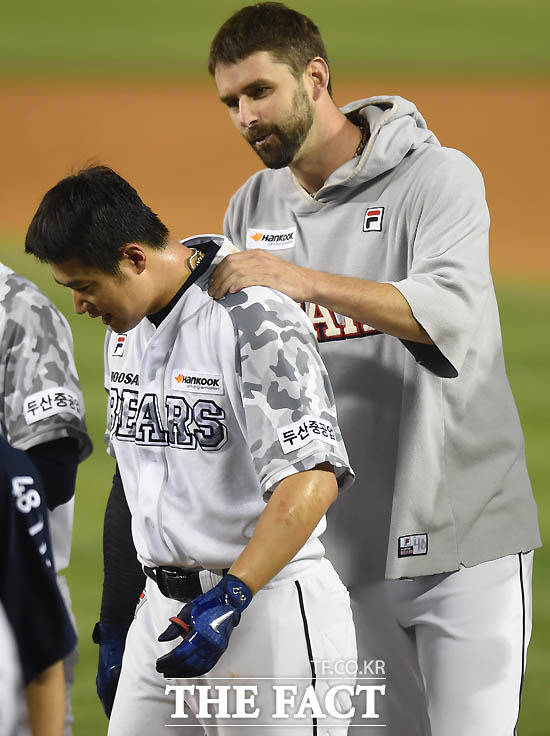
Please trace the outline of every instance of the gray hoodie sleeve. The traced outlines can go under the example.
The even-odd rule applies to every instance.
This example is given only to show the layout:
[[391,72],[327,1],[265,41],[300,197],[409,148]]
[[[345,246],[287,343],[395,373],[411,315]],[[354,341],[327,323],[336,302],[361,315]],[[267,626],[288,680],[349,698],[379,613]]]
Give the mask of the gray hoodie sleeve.
[[[489,217],[482,176],[476,166],[463,154],[447,149],[445,157],[435,169],[431,169],[429,179],[420,184],[419,190],[410,196],[408,206],[416,210],[417,225],[412,250],[412,261],[407,278],[392,283],[406,298],[415,317],[434,341],[436,347],[407,344],[419,362],[440,375],[450,377],[458,375],[481,318],[487,300],[492,291],[488,252]],[[415,217],[411,210],[411,221]]]
[[232,205],[234,204],[234,195],[230,201],[229,205],[227,209],[224,217],[223,230],[224,234],[227,238],[233,242],[233,233],[230,220],[231,220],[230,214],[233,209]]

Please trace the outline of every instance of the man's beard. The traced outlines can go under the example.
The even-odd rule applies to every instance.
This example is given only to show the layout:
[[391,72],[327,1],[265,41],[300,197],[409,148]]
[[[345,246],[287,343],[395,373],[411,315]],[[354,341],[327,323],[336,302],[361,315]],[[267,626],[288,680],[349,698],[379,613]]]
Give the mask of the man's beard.
[[[306,138],[313,123],[313,108],[305,89],[302,84],[295,91],[291,106],[292,112],[288,120],[280,125],[257,126],[249,130],[246,139],[268,168],[277,169],[285,167],[291,164]],[[264,148],[257,148],[255,142],[271,134],[273,138]]]

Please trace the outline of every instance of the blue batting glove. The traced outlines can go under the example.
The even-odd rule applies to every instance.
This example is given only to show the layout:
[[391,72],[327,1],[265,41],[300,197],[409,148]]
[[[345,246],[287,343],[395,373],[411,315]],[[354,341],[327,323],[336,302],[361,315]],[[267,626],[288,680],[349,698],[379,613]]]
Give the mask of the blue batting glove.
[[170,619],[171,623],[168,627],[157,639],[162,642],[172,640],[179,636],[184,636],[183,642],[170,652],[157,660],[155,668],[167,678],[180,678],[195,677],[205,674],[212,669],[228,646],[228,641],[234,627],[238,625],[242,613],[252,599],[252,593],[246,584],[236,576],[227,573],[215,587],[186,604],[176,617]]
[[97,622],[94,628],[92,636],[93,641],[99,645],[99,657],[96,684],[97,694],[103,706],[106,716],[110,718],[119,679],[127,634],[130,624],[113,624]]

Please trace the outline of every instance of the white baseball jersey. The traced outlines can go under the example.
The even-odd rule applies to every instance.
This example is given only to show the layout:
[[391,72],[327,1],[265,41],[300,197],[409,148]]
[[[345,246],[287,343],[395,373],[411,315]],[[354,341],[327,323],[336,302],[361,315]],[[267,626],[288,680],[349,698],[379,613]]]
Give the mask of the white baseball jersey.
[[225,218],[225,233],[239,248],[268,248],[287,261],[327,272],[391,283],[405,296],[415,316],[436,344],[429,346],[404,342],[312,303],[304,306],[313,323],[336,395],[340,424],[361,489],[330,509],[327,551],[348,586],[385,575],[393,579],[445,572],[540,546],[536,509],[526,468],[522,431],[505,371],[497,306],[489,268],[488,249],[489,220],[482,178],[474,164],[461,152],[441,147],[412,103],[397,97],[378,97],[351,103],[342,110],[366,117],[372,134],[364,152],[332,173],[319,191],[312,197],[295,181],[289,169],[263,170],[251,177],[232,199]]
[[[74,361],[72,335],[67,321],[38,287],[0,262],[0,434],[17,449],[26,450],[36,445],[64,437],[75,437],[79,443],[81,461],[90,455],[92,446],[87,433],[84,417],[84,403]],[[69,563],[72,534],[74,500],[72,499],[49,513],[56,570],[63,570]]]
[[[280,293],[258,286],[215,302],[207,293],[209,274],[232,247],[222,236],[200,236],[184,241],[188,247],[203,247],[207,254],[169,305],[160,314],[144,319],[132,330],[122,335],[107,331],[105,346],[105,384],[110,396],[108,424],[109,450],[117,459],[132,517],[132,530],[138,557],[145,566],[172,565],[216,569],[230,567],[249,540],[267,499],[281,479],[327,461],[333,465],[340,487],[347,487],[352,476],[338,426],[332,392],[311,325],[297,305]],[[320,557],[324,550],[318,538],[326,526],[323,518],[295,559]]]

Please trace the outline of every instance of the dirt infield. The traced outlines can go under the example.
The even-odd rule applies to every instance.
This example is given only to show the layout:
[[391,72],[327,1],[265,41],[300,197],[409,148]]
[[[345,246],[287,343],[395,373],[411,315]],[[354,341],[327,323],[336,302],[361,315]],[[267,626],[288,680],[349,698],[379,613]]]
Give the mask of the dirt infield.
[[[0,82],[0,93],[3,103],[0,133],[2,138],[0,216],[0,233],[23,233],[43,193],[64,174],[92,160],[108,163],[136,185],[143,197],[178,235],[220,231],[226,202],[239,184],[260,166],[259,160],[233,129],[221,104],[217,100],[213,84],[139,84]],[[550,248],[545,213],[549,205],[546,178],[550,169],[550,148],[546,141],[550,116],[550,85],[526,84],[512,86],[496,83],[376,83],[370,82],[337,84],[337,103],[372,95],[397,92],[415,102],[442,143],[465,151],[484,172],[492,218],[492,263],[498,274],[550,277]]]

